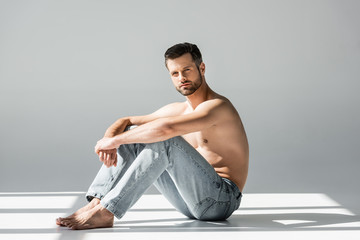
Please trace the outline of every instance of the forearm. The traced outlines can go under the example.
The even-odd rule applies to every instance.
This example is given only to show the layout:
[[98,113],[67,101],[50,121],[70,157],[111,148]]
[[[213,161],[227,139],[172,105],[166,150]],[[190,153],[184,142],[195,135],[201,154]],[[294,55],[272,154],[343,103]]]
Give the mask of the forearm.
[[114,137],[114,141],[116,142],[116,145],[136,143],[150,143],[162,141],[170,138],[175,136],[173,131],[169,126],[165,119],[158,119],[139,126],[129,131],[124,132],[119,134]]

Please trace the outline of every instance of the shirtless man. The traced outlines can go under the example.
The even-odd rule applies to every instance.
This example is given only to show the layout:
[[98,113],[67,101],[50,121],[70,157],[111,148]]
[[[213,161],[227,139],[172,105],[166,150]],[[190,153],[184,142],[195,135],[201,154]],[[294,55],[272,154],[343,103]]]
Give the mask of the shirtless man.
[[239,207],[248,171],[249,152],[246,134],[239,115],[229,100],[210,89],[205,79],[205,65],[202,60],[201,54],[196,45],[188,43],[181,43],[173,46],[165,52],[165,63],[175,87],[186,98],[185,102],[168,104],[150,115],[120,118],[107,129],[103,138],[96,143],[95,151],[103,165],[86,194],[89,204],[80,209],[68,217],[56,219],[56,223],[61,226],[65,226],[71,229],[87,229],[113,226],[114,216],[120,219],[152,184],[173,204],[175,208],[189,218],[203,220],[223,220],[227,218]]

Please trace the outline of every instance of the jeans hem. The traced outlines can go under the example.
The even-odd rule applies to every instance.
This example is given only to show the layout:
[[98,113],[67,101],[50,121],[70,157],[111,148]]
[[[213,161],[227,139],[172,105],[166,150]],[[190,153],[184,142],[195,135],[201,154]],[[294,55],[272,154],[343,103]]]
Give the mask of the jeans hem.
[[97,198],[101,200],[101,199],[105,196],[99,193],[93,192],[87,192],[85,196],[86,200],[89,202],[91,202],[93,198]]

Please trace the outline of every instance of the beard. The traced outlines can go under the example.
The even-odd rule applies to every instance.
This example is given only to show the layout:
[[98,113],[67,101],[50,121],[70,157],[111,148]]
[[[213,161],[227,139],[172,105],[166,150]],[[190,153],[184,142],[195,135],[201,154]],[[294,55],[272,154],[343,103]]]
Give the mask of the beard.
[[186,81],[181,84],[189,84],[189,85],[181,87],[176,87],[176,90],[181,94],[184,96],[188,96],[192,94],[202,85],[203,81],[203,79],[201,75],[199,73],[199,77],[194,81]]

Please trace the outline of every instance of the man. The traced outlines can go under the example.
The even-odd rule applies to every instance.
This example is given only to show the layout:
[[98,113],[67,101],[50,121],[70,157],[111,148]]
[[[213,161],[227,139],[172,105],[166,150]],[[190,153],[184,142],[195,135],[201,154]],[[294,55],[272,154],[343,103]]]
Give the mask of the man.
[[142,195],[152,184],[172,203],[175,208],[189,218],[204,220],[223,220],[227,218],[239,207],[244,186],[247,178],[249,153],[246,134],[239,115],[229,100],[210,89],[205,79],[205,65],[200,52],[196,45],[188,43],[181,43],[173,46],[165,52],[165,63],[175,87],[186,98],[185,102],[168,104],[150,115],[120,118],[108,128],[103,138],[97,142],[94,150],[104,164],[95,178],[86,196],[90,203],[66,218],[57,218],[56,224],[74,229],[86,229],[113,226],[114,216],[120,219],[126,212]]

